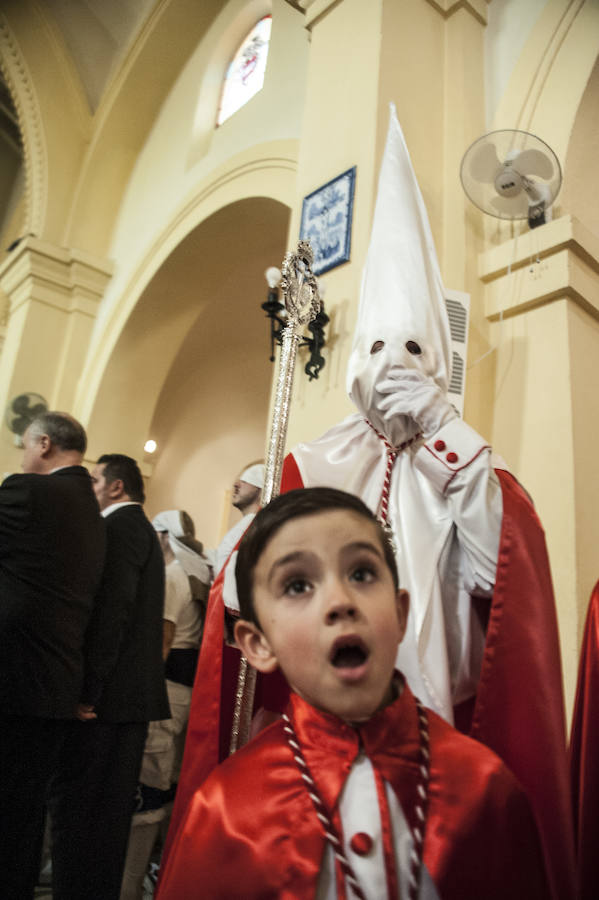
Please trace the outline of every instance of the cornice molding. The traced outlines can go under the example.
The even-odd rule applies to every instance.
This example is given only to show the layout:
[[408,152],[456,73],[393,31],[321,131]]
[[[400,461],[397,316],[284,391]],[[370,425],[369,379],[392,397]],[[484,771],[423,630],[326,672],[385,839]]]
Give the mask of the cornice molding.
[[299,7],[303,9],[305,14],[305,27],[309,30],[329,12],[333,8],[344,0],[298,0]]
[[448,19],[462,10],[469,13],[484,26],[488,21],[488,15],[487,8],[491,0],[427,0],[427,2],[441,14],[443,18]]
[[[482,25],[486,25],[488,20],[487,6],[492,0],[426,0],[444,19],[448,19],[463,10],[469,13]],[[305,14],[305,27],[310,30],[333,8],[344,0],[297,0],[297,7],[303,10]]]
[[0,268],[0,286],[10,300],[10,315],[31,299],[67,313],[76,312],[95,318],[97,309],[113,271],[112,262],[95,258],[91,255],[75,249],[60,248],[30,236],[22,242],[4,262]]

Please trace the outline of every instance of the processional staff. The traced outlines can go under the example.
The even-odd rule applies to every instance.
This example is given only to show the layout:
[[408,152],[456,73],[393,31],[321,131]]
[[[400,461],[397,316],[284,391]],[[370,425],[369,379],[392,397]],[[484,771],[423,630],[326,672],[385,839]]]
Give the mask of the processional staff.
[[[282,345],[279,363],[276,393],[271,425],[261,502],[263,507],[279,494],[288,425],[290,400],[293,382],[297,349],[302,336],[302,329],[317,316],[321,309],[321,302],[317,281],[312,271],[313,252],[309,241],[299,241],[295,253],[288,252],[283,259],[281,286],[288,321],[282,333]],[[230,755],[248,742],[252,715],[256,678],[256,671],[243,656],[240,662],[230,745]]]

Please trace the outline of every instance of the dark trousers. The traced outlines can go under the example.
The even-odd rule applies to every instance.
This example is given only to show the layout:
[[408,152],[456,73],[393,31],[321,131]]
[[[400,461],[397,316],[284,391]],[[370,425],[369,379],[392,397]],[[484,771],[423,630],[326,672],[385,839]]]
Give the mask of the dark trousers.
[[118,900],[126,855],[127,845],[143,751],[148,728],[148,723],[110,723],[92,721],[74,723],[62,747],[56,775],[51,786],[49,801],[52,831],[53,898],[59,900]]
[[46,791],[58,759],[67,729],[71,722],[0,714],[0,895],[7,900],[28,900],[33,896],[38,877],[43,836]]

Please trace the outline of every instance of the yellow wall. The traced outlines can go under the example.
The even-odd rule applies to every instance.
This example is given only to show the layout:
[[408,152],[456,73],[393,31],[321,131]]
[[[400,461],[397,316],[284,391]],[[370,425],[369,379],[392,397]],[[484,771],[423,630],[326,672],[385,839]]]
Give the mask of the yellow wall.
[[350,261],[322,275],[326,286],[326,308],[331,320],[328,330],[331,350],[325,353],[327,363],[317,382],[309,382],[303,374],[296,379],[289,428],[289,444],[313,438],[352,409],[345,392],[345,366],[351,341],[361,269],[367,246],[372,208],[375,161],[377,102],[382,3],[376,0],[366,5],[357,0],[346,0],[341,4],[333,5],[311,29],[310,53],[295,199],[290,225],[289,245],[294,246],[298,240],[303,197],[352,166],[357,166]]

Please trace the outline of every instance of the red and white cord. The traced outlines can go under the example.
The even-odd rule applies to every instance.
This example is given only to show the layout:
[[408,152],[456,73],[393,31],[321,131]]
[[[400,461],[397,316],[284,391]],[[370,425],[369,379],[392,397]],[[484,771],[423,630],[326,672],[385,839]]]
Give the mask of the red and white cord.
[[368,425],[385,445],[387,453],[386,467],[379,507],[379,519],[382,525],[388,527],[388,514],[390,490],[391,479],[393,467],[398,455],[405,449],[422,437],[422,433],[419,433],[395,447],[390,443],[386,437],[382,434],[367,420],[365,420]]
[[419,723],[420,742],[419,755],[419,777],[416,790],[417,800],[414,812],[416,823],[412,830],[414,844],[410,854],[409,893],[409,900],[417,900],[421,878],[423,850],[428,806],[428,789],[430,777],[430,741],[426,711],[419,699],[415,697]]
[[319,795],[316,786],[304,757],[290,720],[287,714],[283,714],[284,729],[289,746],[300,771],[301,776],[305,783],[310,797],[314,805],[317,816],[321,823],[326,838],[332,847],[335,856],[339,863],[345,877],[358,900],[366,900],[353,869],[344,851],[341,840],[324,804]]
[[[416,697],[420,737],[419,764],[419,778],[416,791],[418,799],[415,809],[415,817],[418,823],[412,831],[414,844],[410,857],[409,886],[409,900],[417,900],[419,890],[428,801],[428,786],[430,774],[430,757],[428,723],[425,709]],[[291,722],[286,713],[282,715],[284,731],[289,745],[304,781],[327,840],[330,844],[350,887],[358,900],[366,900],[353,869],[346,855],[336,829],[320,796],[305,759]]]

